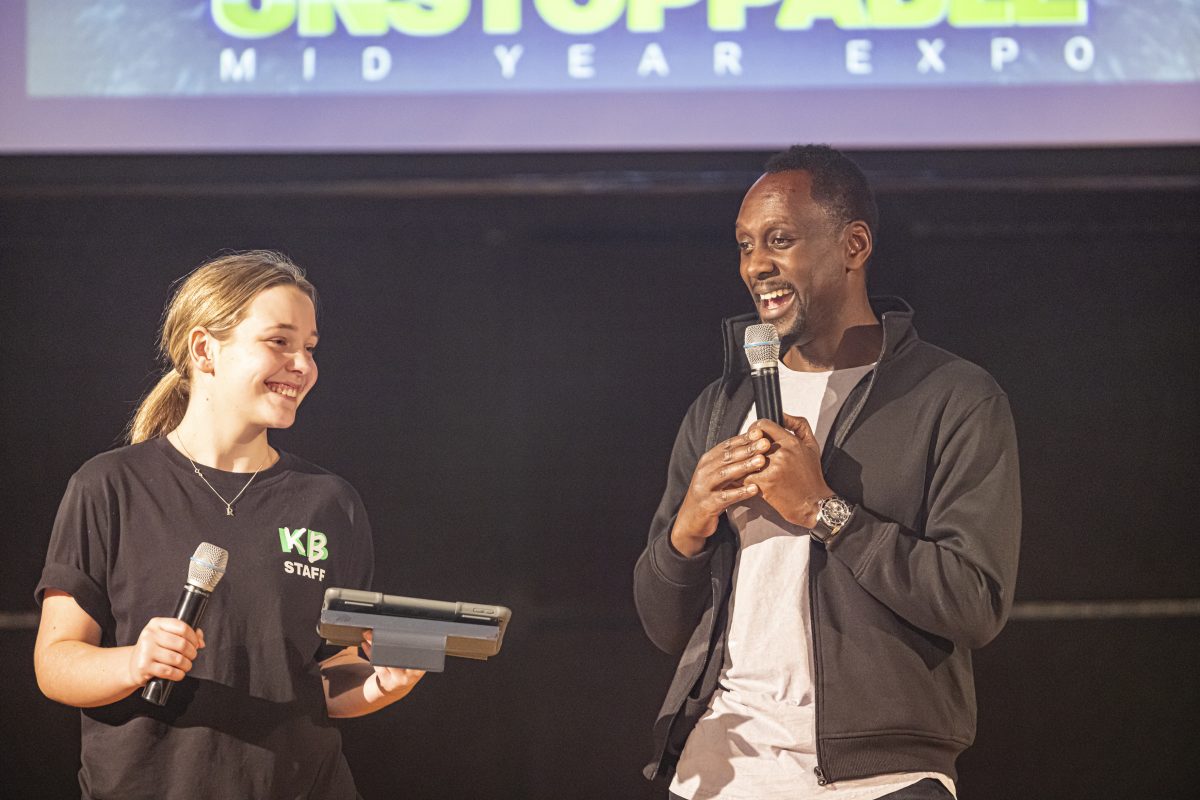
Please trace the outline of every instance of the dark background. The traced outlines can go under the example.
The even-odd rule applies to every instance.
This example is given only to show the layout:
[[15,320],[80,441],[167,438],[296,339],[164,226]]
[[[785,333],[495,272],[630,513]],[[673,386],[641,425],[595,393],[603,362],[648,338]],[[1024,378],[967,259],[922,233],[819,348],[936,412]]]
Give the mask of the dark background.
[[[720,370],[719,318],[751,309],[737,274],[731,224],[767,153],[617,155],[0,157],[0,493],[5,505],[0,611],[28,613],[59,497],[70,474],[88,457],[115,444],[137,401],[156,377],[153,339],[171,281],[223,249],[276,248],[306,267],[322,294],[320,381],[294,428],[273,441],[348,478],[373,515],[381,586],[394,593],[507,604],[515,614],[502,654],[486,663],[455,660],[402,703],[373,717],[343,724],[348,755],[365,798],[663,798],[666,788],[642,780],[651,723],[674,667],[641,633],[631,601],[631,571],[662,488],[670,445],[687,404]],[[1200,556],[1196,527],[1198,343],[1194,313],[1200,281],[1200,149],[855,153],[877,187],[883,220],[871,273],[873,292],[904,295],[923,337],[985,366],[1010,393],[1021,444],[1025,516],[1018,603],[1195,598]],[[1194,727],[1200,708],[1200,618],[1016,619],[975,658],[981,720],[977,744],[959,762],[963,798],[1188,798],[1200,783]],[[78,712],[41,698],[32,673],[33,629],[0,630],[3,719],[0,797],[69,797],[77,795]]]

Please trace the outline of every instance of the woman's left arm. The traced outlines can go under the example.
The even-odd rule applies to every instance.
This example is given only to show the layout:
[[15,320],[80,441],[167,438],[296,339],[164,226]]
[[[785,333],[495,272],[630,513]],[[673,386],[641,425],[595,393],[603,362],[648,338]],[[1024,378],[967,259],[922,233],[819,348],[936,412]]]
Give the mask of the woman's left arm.
[[[349,647],[322,662],[320,667],[329,717],[352,718],[372,713],[399,700],[408,694],[425,673],[421,670],[374,666],[359,656],[356,648]],[[370,632],[367,632],[363,647],[369,659],[371,649]]]

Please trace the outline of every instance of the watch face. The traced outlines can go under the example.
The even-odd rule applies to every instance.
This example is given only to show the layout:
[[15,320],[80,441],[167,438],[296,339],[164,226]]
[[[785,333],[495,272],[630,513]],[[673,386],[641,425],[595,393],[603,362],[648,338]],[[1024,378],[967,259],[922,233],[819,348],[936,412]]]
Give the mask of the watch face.
[[825,500],[821,505],[819,514],[822,520],[831,528],[836,530],[846,523],[852,513],[848,504],[841,497],[834,496]]

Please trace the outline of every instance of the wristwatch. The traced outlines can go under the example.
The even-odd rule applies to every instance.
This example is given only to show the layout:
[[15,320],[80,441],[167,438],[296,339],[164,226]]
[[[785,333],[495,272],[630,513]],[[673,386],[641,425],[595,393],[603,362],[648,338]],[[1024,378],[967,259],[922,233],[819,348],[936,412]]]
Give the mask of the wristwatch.
[[853,507],[839,496],[834,495],[820,501],[818,507],[818,516],[810,532],[812,537],[821,543],[828,543],[836,535],[849,519],[853,511]]

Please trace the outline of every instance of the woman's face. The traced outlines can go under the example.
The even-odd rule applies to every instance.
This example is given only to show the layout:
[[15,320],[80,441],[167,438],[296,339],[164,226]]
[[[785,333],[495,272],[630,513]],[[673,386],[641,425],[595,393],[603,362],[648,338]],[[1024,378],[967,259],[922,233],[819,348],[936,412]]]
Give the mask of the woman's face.
[[314,305],[307,295],[293,286],[276,286],[261,292],[253,299],[244,318],[224,341],[215,343],[212,359],[213,378],[212,397],[223,415],[239,417],[248,426],[266,428],[286,428],[294,424],[297,407],[316,383],[318,372],[313,353],[318,339]]

